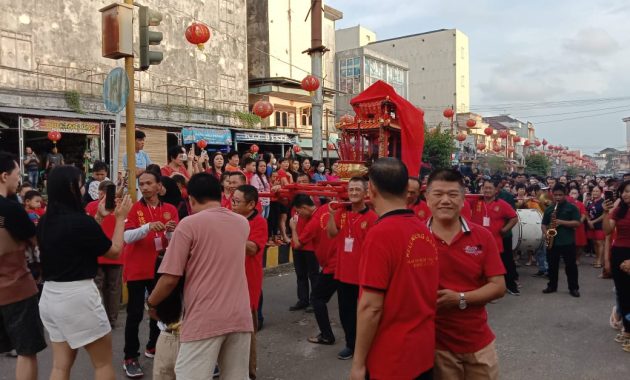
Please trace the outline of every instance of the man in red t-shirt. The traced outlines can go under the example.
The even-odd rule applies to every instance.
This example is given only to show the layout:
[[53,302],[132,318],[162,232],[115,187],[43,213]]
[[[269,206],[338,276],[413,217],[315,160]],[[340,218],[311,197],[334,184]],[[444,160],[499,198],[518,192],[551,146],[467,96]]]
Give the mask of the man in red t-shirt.
[[[117,259],[109,259],[104,256],[99,256],[97,259],[99,265],[96,276],[94,280],[102,296],[102,301],[108,317],[111,327],[115,325],[118,315],[122,290],[122,271],[124,258],[122,255]],[[99,204],[105,197],[107,186],[115,184],[107,180],[100,182],[98,189],[98,199],[87,204],[85,210],[88,215],[95,217],[97,213]],[[105,217],[101,223],[101,227],[107,237],[111,239],[113,235],[116,222],[115,213],[111,213]]]
[[357,337],[351,373],[351,380],[380,379],[431,379],[434,360],[435,336],[435,319],[438,284],[438,251],[432,235],[424,223],[406,208],[406,203],[408,172],[403,163],[395,158],[379,158],[369,168],[369,185],[370,197],[379,219],[368,233],[364,242],[360,264],[359,280],[361,292],[359,300],[357,318]]
[[291,218],[290,225],[292,232],[292,238],[295,248],[299,249],[304,245],[311,243],[314,247],[315,254],[321,270],[318,274],[311,295],[310,301],[313,308],[320,332],[317,336],[308,338],[311,343],[330,345],[336,341],[331,327],[326,304],[335,292],[337,288],[338,282],[334,277],[334,273],[336,265],[336,243],[328,237],[326,228],[329,215],[328,207],[324,206],[317,208],[310,196],[301,194],[294,197],[293,204],[299,218],[307,221],[303,228],[298,233],[297,226],[297,218]]
[[346,347],[338,353],[337,357],[342,360],[351,359],[354,352],[356,337],[356,319],[359,290],[359,267],[362,245],[368,231],[374,224],[378,217],[375,212],[366,206],[365,201],[367,194],[367,181],[362,177],[353,177],[348,184],[348,196],[353,205],[338,210],[334,203],[329,204],[330,215],[327,226],[328,235],[336,240],[337,254],[337,264],[335,272],[335,277],[339,282],[337,290],[340,320],[344,331],[346,342]]
[[443,169],[435,171],[429,177],[426,198],[433,215],[427,223],[436,241],[439,253],[439,287],[437,305],[435,375],[436,379],[452,380],[481,379],[495,380],[499,378],[497,353],[494,342],[495,337],[488,325],[485,306],[488,302],[502,297],[505,292],[504,268],[495,242],[488,230],[476,224],[467,222],[461,215],[465,193],[462,175],[454,170]]
[[414,214],[418,216],[422,220],[427,220],[431,216],[430,211],[425,201],[421,199],[421,189],[422,187],[420,181],[417,177],[411,177],[408,179],[407,200],[407,209],[413,210]]
[[482,193],[483,197],[472,201],[471,205],[472,213],[471,221],[476,224],[483,226],[491,232],[494,239],[501,254],[502,261],[506,271],[505,277],[506,289],[509,294],[519,296],[520,292],[516,283],[516,269],[513,256],[510,249],[504,249],[503,242],[503,236],[509,233],[518,221],[518,216],[512,207],[504,200],[497,198],[499,188],[499,181],[486,180],[482,187]]
[[249,379],[256,379],[256,332],[258,329],[258,307],[260,296],[262,292],[263,272],[263,254],[267,240],[268,235],[267,222],[256,209],[258,201],[258,193],[255,187],[248,185],[242,185],[235,190],[232,199],[232,210],[237,213],[245,217],[249,221],[250,230],[246,248],[245,269],[247,280],[249,293],[250,309],[251,309],[254,329],[252,336],[250,347],[249,374]]
[[[140,344],[138,336],[138,328],[144,314],[145,292],[153,292],[155,274],[158,263],[158,257],[163,255],[167,247],[170,237],[178,222],[178,213],[175,207],[159,200],[160,177],[152,172],[146,171],[138,177],[142,199],[134,204],[128,215],[125,225],[124,240],[126,244],[124,260],[123,275],[126,282],[128,291],[127,318],[125,328],[124,367],[128,377],[141,377],[143,373],[138,361]],[[159,332],[156,321],[152,320],[150,324],[150,333],[145,352],[146,357],[153,358],[155,354],[155,347]]]

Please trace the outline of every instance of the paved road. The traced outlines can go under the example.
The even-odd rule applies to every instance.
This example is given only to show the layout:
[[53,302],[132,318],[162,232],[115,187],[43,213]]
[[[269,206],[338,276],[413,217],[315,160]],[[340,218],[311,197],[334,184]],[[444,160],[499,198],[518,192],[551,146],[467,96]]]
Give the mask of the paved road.
[[[491,325],[496,334],[501,366],[501,378],[511,380],[549,379],[558,380],[563,379],[614,380],[630,378],[630,354],[623,352],[613,340],[615,333],[607,324],[613,302],[612,281],[597,279],[598,271],[583,263],[580,267],[581,298],[577,299],[569,296],[565,279],[561,277],[559,293],[548,295],[541,294],[547,281],[529,276],[536,271],[531,267],[521,267],[522,297],[507,296],[488,307]],[[266,380],[336,380],[346,378],[351,363],[336,359],[336,353],[343,348],[343,335],[338,321],[336,301],[331,301],[330,312],[338,342],[335,346],[319,346],[308,343],[305,338],[317,332],[313,315],[300,312],[288,312],[288,306],[295,301],[295,276],[289,271],[265,278],[265,325],[259,336],[259,379]],[[87,355],[81,351],[72,374],[72,379],[90,379],[92,372]],[[0,361],[0,379],[12,379],[15,360],[2,357]],[[114,330],[115,364],[122,361],[123,328]],[[41,379],[47,378],[51,365],[51,353],[49,349],[40,354]],[[150,370],[151,360],[142,358],[144,367]],[[146,321],[142,329],[146,339]],[[124,377],[121,369],[118,376]],[[149,373],[144,379],[151,378]]]

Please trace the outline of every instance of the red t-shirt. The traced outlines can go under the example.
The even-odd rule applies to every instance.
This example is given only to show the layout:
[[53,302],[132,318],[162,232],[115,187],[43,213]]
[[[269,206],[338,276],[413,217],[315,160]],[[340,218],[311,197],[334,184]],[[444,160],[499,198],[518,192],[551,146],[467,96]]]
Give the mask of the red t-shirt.
[[[335,222],[339,232],[335,238],[337,253],[337,265],[335,271],[335,278],[344,283],[359,285],[359,267],[363,243],[368,231],[374,224],[378,218],[377,214],[372,210],[367,207],[365,209],[357,213],[347,209],[338,211],[335,217]],[[346,239],[352,239],[352,248],[351,252],[346,252]]]
[[[487,204],[483,199],[477,199],[472,201],[471,208],[472,213],[470,221],[486,228],[492,233],[500,253],[503,252],[503,237],[500,232],[508,220],[517,217],[517,215],[515,211],[508,203],[501,199],[497,199]],[[485,218],[489,218],[489,226],[483,224]]]
[[183,175],[188,181],[190,179],[190,175],[185,167],[181,166],[176,169],[171,168],[171,167],[167,165],[161,168],[161,174],[164,176],[170,177],[174,174],[179,174]]
[[[462,230],[449,245],[438,236],[434,234],[439,253],[439,260],[440,276],[439,285],[440,289],[449,289],[459,293],[475,290],[487,284],[487,278],[506,274],[498,250],[490,232],[481,226],[473,223],[467,224],[464,220]],[[438,350],[447,350],[459,354],[476,352],[490,344],[496,338],[487,323],[487,314],[485,306],[476,306],[470,305],[464,310],[454,308],[437,311],[436,322],[436,345]]]
[[[168,242],[164,231],[160,232],[150,232],[142,239],[131,244],[127,244],[125,248],[123,276],[126,281],[153,279],[155,272],[155,266],[157,258],[159,252],[156,249],[156,238],[160,238],[163,250],[167,248]],[[158,206],[154,208],[146,204],[143,199],[133,205],[127,217],[125,228],[127,230],[139,228],[148,223],[160,221],[165,224],[170,220],[179,221],[177,209],[173,206],[167,203],[160,202]]]
[[[111,240],[115,229],[116,219],[112,212],[103,219],[101,223],[101,227],[106,236]],[[97,259],[98,264],[118,265],[122,265],[124,261],[122,253],[118,259],[110,259],[103,256],[98,256]],[[85,210],[88,215],[94,217],[97,213],[98,209],[99,199],[91,202],[86,205]]]
[[438,251],[432,235],[425,224],[409,210],[396,210],[382,216],[369,231],[364,242],[360,266],[360,278],[361,294],[366,291],[381,291],[384,297],[383,311],[379,325],[367,358],[367,369],[373,379],[395,379],[406,380],[414,378],[433,367],[435,342],[435,319],[438,283]]
[[329,217],[328,205],[317,208],[302,230],[299,233],[299,237],[300,243],[305,244],[309,243],[313,245],[316,256],[324,274],[334,274],[336,266],[336,242],[327,236],[327,224]]
[[287,173],[284,169],[280,169],[277,171],[278,175],[278,182],[281,183],[282,178],[286,178],[289,184],[293,182],[293,180],[292,176]]
[[246,255],[245,262],[245,269],[248,285],[250,300],[250,306],[251,310],[257,310],[258,308],[260,295],[262,291],[263,271],[263,254],[268,237],[268,230],[267,221],[257,212],[255,212],[248,218],[250,229],[248,240],[253,242],[258,246],[258,251],[255,256]]
[[614,209],[609,217],[616,222],[616,236],[613,235],[614,239],[612,245],[614,247],[621,247],[630,248],[630,211],[626,213],[625,218],[619,218],[617,215],[619,211],[619,208]]
[[[579,227],[575,229],[575,245],[579,247],[587,245],[587,240],[586,231],[584,223],[581,223]],[[580,216],[587,215],[586,209],[583,203],[570,197],[565,197],[568,201],[577,207],[580,213]]]
[[255,173],[250,173],[252,172],[245,171],[244,174],[246,178],[246,184],[251,184],[251,180]]
[[241,172],[243,171],[239,168],[241,167],[231,165],[229,162],[228,164],[226,164],[224,169],[226,173],[227,172]]
[[[298,234],[298,239],[310,219],[308,219],[298,216],[297,224],[296,226],[296,230]],[[315,247],[312,240],[304,241],[300,240],[302,246],[298,250],[307,251],[315,251]],[[296,212],[294,209],[291,212],[292,217],[298,214]],[[294,243],[291,243],[292,247],[295,249]]]

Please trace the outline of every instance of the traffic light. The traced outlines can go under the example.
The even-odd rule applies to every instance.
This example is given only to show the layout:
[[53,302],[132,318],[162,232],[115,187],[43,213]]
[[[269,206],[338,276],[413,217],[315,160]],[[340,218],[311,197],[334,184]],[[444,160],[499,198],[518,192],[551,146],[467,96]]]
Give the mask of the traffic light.
[[139,45],[140,65],[140,70],[143,71],[149,69],[150,65],[158,65],[163,59],[163,53],[158,51],[150,51],[150,45],[159,45],[163,38],[162,32],[152,31],[149,30],[149,26],[158,26],[162,20],[162,15],[160,12],[150,9],[146,6],[139,6],[139,35],[140,41]]

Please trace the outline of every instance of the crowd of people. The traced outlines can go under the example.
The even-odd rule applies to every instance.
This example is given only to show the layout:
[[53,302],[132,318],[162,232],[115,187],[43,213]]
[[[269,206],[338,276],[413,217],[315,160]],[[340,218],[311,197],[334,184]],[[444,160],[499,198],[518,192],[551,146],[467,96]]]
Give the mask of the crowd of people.
[[[0,352],[15,350],[17,379],[37,379],[37,354],[46,348],[45,328],[54,353],[51,379],[68,379],[79,348],[86,348],[98,379],[115,379],[111,330],[119,326],[118,315],[123,281],[127,289],[123,368],[128,378],[142,377],[147,366],[140,363],[141,354],[152,360],[153,379],[205,379],[217,374],[226,379],[257,379],[256,333],[263,325],[263,254],[266,247],[290,244],[293,250],[297,300],[288,310],[313,312],[319,331],[307,340],[314,344],[332,345],[336,343],[327,305],[336,292],[345,343],[336,358],[352,361],[350,379],[498,379],[499,369],[494,334],[488,325],[485,305],[505,294],[520,295],[518,266],[538,265],[536,276],[549,278],[543,294],[558,292],[560,258],[564,261],[569,295],[579,298],[578,265],[586,255],[594,255],[594,268],[601,268],[601,278],[613,277],[616,293],[610,324],[621,331],[614,338],[630,353],[630,178],[560,177],[463,175],[454,169],[436,170],[423,178],[414,177],[400,160],[385,157],[371,163],[368,176],[351,178],[347,184],[348,202],[298,193],[287,199],[275,195],[286,185],[338,181],[335,164],[329,170],[324,163],[266,154],[213,153],[179,146],[169,149],[167,166],[159,168],[143,150],[145,135],[136,131],[137,199],[130,199],[125,178],[109,179],[107,165],[98,161],[86,181],[79,169],[60,163],[49,171],[44,192],[22,178],[16,158],[0,152]],[[536,252],[513,252],[511,233],[521,208],[539,210],[545,243]],[[148,342],[142,347],[138,332],[146,309],[150,317]]]

